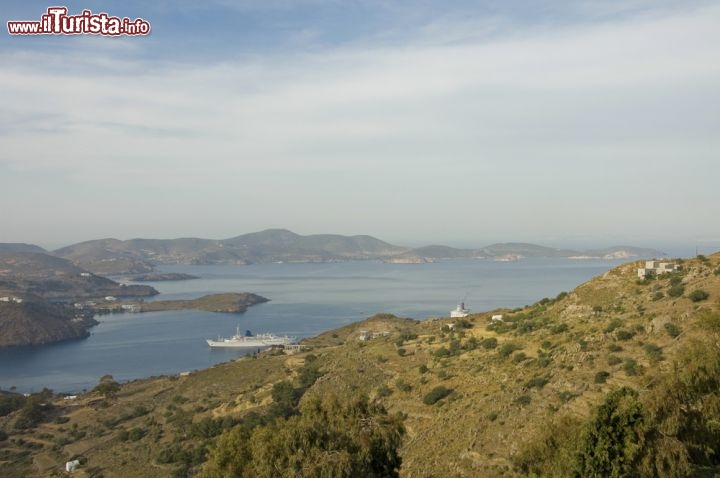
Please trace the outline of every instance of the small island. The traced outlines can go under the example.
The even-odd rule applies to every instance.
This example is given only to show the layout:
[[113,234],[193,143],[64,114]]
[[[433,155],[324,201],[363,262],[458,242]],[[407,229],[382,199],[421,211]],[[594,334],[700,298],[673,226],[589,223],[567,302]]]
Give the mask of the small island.
[[200,277],[194,275],[183,273],[146,273],[129,277],[128,280],[134,282],[149,282],[172,281],[181,281],[188,280],[199,279]]
[[258,304],[268,302],[270,299],[251,293],[221,293],[219,294],[212,294],[189,300],[167,300],[151,302],[146,302],[138,304],[138,312],[147,312],[177,310],[201,310],[210,312],[227,313],[234,313],[238,314],[246,311],[248,307]]

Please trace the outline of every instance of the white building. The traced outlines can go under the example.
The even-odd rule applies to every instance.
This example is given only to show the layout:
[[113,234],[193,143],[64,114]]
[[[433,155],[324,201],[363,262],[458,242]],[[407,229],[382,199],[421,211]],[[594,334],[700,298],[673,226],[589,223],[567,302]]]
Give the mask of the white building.
[[80,461],[78,460],[74,460],[66,462],[65,467],[66,472],[74,472],[79,465],[80,465]]
[[491,321],[496,322],[498,321],[501,322],[503,321],[503,315],[501,314],[497,315],[494,315],[491,317]]
[[655,260],[646,261],[644,268],[638,268],[638,277],[643,279],[649,275],[661,275],[667,273],[675,272],[680,270],[681,268],[678,264],[667,262],[660,262]]
[[469,314],[469,309],[466,309],[465,306],[464,302],[461,302],[456,308],[450,312],[450,317],[453,318],[463,318],[468,316]]
[[23,299],[22,298],[14,297],[9,297],[5,296],[7,297],[0,297],[0,301],[3,302],[13,302],[19,304],[23,303]]

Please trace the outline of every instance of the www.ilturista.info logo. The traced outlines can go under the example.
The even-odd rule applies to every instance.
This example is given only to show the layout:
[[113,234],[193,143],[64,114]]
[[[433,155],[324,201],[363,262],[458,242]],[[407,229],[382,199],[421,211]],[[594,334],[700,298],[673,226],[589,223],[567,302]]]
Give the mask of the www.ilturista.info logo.
[[8,32],[13,35],[70,34],[89,34],[115,36],[124,35],[147,35],[150,31],[150,23],[140,18],[131,21],[127,18],[112,17],[105,13],[94,14],[89,10],[84,10],[80,15],[67,15],[67,7],[50,7],[42,16],[40,21],[7,21]]

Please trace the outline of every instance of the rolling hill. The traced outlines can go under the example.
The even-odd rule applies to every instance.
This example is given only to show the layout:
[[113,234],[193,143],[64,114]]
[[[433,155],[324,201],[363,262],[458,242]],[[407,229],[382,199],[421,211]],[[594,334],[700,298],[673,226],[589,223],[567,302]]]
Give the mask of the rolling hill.
[[661,251],[627,246],[622,246],[594,251],[561,250],[527,243],[499,243],[476,249],[461,249],[440,245],[412,248],[394,245],[367,235],[346,236],[333,234],[300,235],[286,229],[270,229],[222,240],[191,238],[169,239],[132,239],[123,241],[115,239],[104,239],[88,241],[61,248],[53,253],[97,274],[112,275],[145,273],[162,264],[243,264],[278,262],[331,262],[355,260],[382,260],[386,262],[405,263],[428,262],[451,259],[498,258],[509,256],[516,258],[566,258],[580,256],[600,259],[644,257],[650,258],[665,256]]
[[370,236],[346,236],[326,234],[303,236],[281,229],[271,229],[222,240],[189,238],[165,240],[147,239],[133,239],[125,241],[106,239],[83,242],[54,251],[58,255],[94,272],[104,274],[118,274],[148,272],[156,264],[240,264],[278,262],[320,262],[354,260],[378,259],[402,252],[407,249],[383,242]]

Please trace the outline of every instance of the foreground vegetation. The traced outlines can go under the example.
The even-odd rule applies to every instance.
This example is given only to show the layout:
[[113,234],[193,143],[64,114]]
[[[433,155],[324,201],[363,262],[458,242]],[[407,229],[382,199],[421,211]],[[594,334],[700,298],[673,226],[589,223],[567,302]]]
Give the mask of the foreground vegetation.
[[[182,376],[141,380],[119,386],[110,376],[103,377],[95,391],[67,401],[46,392],[34,396],[0,395],[0,469],[2,476],[62,476],[65,461],[79,457],[81,466],[74,476],[390,476],[415,477],[534,476],[713,476],[720,473],[720,263],[718,254],[682,262],[682,272],[637,281],[637,263],[621,266],[573,290],[520,309],[491,311],[457,320],[439,319],[416,321],[382,314],[304,341],[304,350],[292,356],[273,350]],[[491,315],[503,315],[502,321],[490,321]]]

